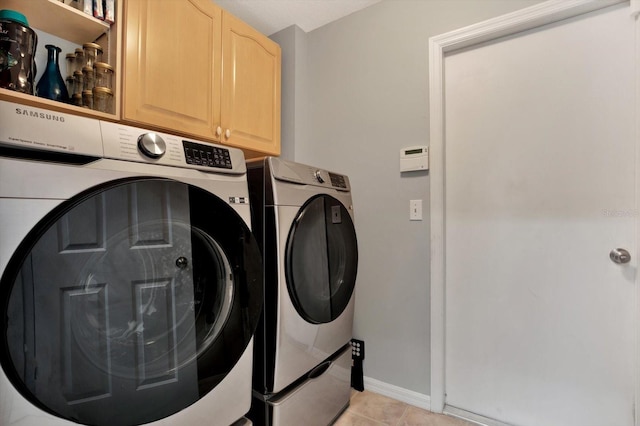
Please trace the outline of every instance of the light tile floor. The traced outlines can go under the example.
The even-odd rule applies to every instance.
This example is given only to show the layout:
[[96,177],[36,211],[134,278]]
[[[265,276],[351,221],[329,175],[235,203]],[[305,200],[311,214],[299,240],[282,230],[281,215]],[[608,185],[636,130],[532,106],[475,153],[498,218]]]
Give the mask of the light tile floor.
[[334,426],[473,426],[473,424],[450,416],[438,414],[371,392],[365,390],[364,392],[353,391],[350,402],[350,406],[334,424]]

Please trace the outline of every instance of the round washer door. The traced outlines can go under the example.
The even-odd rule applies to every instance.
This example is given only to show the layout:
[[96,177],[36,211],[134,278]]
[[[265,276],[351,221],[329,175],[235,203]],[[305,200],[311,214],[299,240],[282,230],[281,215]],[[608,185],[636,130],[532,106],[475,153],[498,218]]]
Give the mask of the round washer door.
[[355,228],[349,212],[341,202],[332,196],[322,194],[311,198],[300,209],[289,232],[286,248],[286,278],[290,297],[299,315],[310,323],[318,324],[331,322],[341,314],[348,304],[354,289],[357,269],[358,255]]
[[54,415],[78,423],[102,426],[143,424],[167,417],[191,405],[213,389],[230,372],[245,350],[255,330],[261,309],[262,291],[262,269],[259,248],[246,224],[232,208],[214,195],[197,187],[170,180],[147,178],[122,180],[89,190],[57,207],[29,233],[11,259],[0,280],[0,362],[9,380],[29,402]]

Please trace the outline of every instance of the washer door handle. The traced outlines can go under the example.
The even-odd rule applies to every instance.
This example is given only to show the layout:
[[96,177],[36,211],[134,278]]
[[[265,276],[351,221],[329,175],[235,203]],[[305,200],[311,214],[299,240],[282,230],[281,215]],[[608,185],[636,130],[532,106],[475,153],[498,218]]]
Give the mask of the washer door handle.
[[189,263],[187,258],[183,256],[180,256],[176,261],[175,263],[178,268],[183,269],[187,268],[188,264]]

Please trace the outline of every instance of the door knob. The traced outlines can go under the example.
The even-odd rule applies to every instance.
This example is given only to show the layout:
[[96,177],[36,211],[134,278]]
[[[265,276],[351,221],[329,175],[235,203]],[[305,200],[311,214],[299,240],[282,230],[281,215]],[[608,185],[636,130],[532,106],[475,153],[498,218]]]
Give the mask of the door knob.
[[617,248],[610,251],[610,259],[615,263],[620,264],[624,264],[630,262],[631,258],[630,253],[626,250],[622,248]]

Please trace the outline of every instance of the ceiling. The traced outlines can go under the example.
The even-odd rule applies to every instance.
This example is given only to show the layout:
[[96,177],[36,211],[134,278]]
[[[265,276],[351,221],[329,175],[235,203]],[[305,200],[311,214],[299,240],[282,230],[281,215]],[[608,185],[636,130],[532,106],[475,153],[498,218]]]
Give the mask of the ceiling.
[[382,0],[212,0],[217,4],[264,34],[269,35],[295,24],[304,31],[308,32],[357,11],[376,3]]

